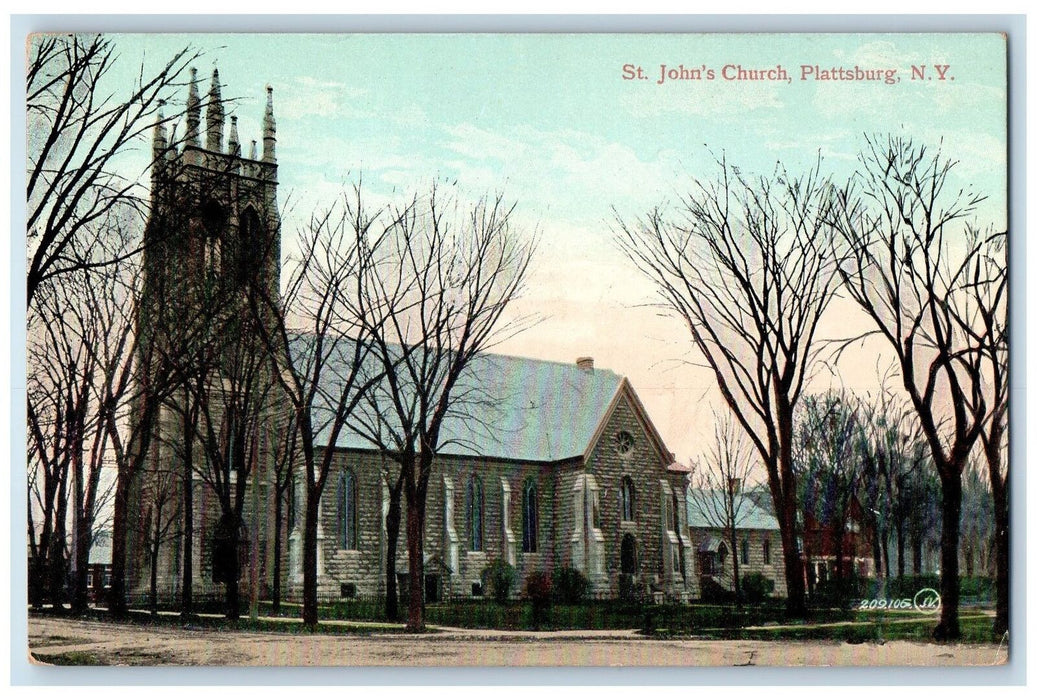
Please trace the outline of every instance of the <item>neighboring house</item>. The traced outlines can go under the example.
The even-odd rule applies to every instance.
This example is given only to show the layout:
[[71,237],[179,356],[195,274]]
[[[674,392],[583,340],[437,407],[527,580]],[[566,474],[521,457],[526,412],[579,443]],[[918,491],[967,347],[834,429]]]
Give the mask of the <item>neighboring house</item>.
[[845,577],[856,576],[865,578],[874,576],[874,563],[871,530],[866,523],[859,500],[855,497],[850,501],[849,513],[841,537],[836,523],[830,521],[826,522],[809,512],[804,514],[801,540],[801,556],[808,593],[812,593],[815,587],[837,576],[838,570],[838,561],[842,560],[842,572]]
[[112,555],[112,541],[111,532],[106,530],[95,533],[89,552],[87,580],[87,588],[94,600],[99,601],[103,600],[105,592],[110,586]]
[[[500,557],[517,568],[519,587],[527,574],[571,565],[586,574],[595,596],[614,597],[622,591],[685,600],[691,587],[691,548],[686,539],[684,473],[670,469],[674,461],[628,380],[581,357],[573,364],[487,354],[476,359],[462,379],[464,394],[478,399],[447,419],[426,502],[425,563],[427,598],[480,595],[480,574],[489,561]],[[148,233],[176,254],[154,256],[147,270],[145,289],[216,274],[221,253],[253,240],[258,250],[280,252],[280,236],[276,197],[277,171],[272,96],[267,99],[262,152],[243,158],[234,125],[225,151],[218,79],[214,73],[205,126],[201,122],[197,81],[191,79],[185,145],[169,145],[162,126],[155,128],[153,200],[177,202],[168,212],[158,205],[148,225]],[[397,467],[357,433],[346,430],[332,446],[323,435],[314,436],[318,448],[337,452],[320,508],[318,560],[319,594],[324,600],[385,593],[387,488],[384,475]],[[274,550],[273,458],[289,414],[286,406],[263,415],[254,452],[241,535],[242,599],[247,599],[251,575],[256,577],[260,597],[271,594]],[[220,597],[224,588],[213,580],[213,553],[218,516],[215,492],[197,478],[194,485],[193,595],[199,599]],[[298,488],[281,524],[284,589],[288,597],[302,597],[302,488]],[[163,408],[144,475],[182,470],[184,430],[174,410]],[[160,548],[157,579],[161,600],[176,600],[181,586],[183,542],[173,541]],[[149,566],[144,533],[137,522],[128,535],[130,596],[143,599],[148,593]],[[254,273],[276,295],[280,277],[279,257],[270,256],[249,267],[222,264],[234,274]],[[402,581],[408,569],[405,527],[401,529],[396,570]],[[131,513],[145,513],[141,486],[131,494]],[[191,302],[155,292],[156,306]],[[166,193],[177,186],[191,198],[177,200]]]
[[715,514],[724,512],[724,504],[727,494],[721,490],[688,489],[687,516],[691,546],[695,553],[695,573],[696,595],[701,595],[702,588],[713,583],[726,590],[734,590],[734,557],[738,557],[739,576],[743,577],[747,574],[758,572],[776,584],[772,595],[782,597],[786,595],[785,569],[782,555],[780,531],[776,518],[756,503],[748,493],[737,495],[735,501],[736,551],[732,553],[730,531]]

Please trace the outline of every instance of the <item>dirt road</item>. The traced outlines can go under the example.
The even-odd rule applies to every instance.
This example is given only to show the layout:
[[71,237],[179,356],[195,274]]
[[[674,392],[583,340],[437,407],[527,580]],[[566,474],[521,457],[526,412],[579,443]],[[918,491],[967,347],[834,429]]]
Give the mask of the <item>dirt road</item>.
[[175,627],[151,627],[37,617],[28,620],[30,651],[37,662],[113,665],[294,666],[816,666],[982,666],[1005,663],[1008,651],[995,645],[944,645],[899,641],[879,645],[829,642],[799,642],[660,640],[645,639],[633,632],[500,633],[491,631],[449,630],[415,636],[382,633],[367,635],[298,635],[182,629]]

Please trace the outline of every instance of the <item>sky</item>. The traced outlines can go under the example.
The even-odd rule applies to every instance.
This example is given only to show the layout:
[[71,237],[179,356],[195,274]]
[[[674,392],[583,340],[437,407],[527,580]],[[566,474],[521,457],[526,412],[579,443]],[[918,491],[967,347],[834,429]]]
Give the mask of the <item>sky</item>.
[[[614,243],[616,216],[630,220],[657,205],[672,206],[694,179],[711,177],[721,154],[746,173],[770,174],[778,161],[791,170],[808,168],[821,156],[824,168],[838,178],[851,174],[865,134],[894,132],[937,146],[959,161],[952,185],[970,185],[988,196],[976,213],[979,223],[1003,227],[1007,219],[1005,39],[997,34],[885,34],[419,35],[114,35],[120,58],[108,80],[116,92],[187,45],[204,53],[196,62],[204,95],[213,66],[218,66],[225,98],[232,98],[242,143],[260,139],[266,85],[274,87],[282,235],[287,249],[312,212],[331,206],[362,173],[365,189],[379,197],[396,197],[423,190],[436,178],[455,180],[470,197],[499,192],[516,205],[515,224],[540,239],[539,254],[524,296],[514,304],[515,315],[539,314],[539,324],[494,348],[504,353],[572,363],[580,355],[629,378],[670,450],[685,463],[706,453],[715,410],[723,408],[711,376],[699,367],[687,328],[655,306],[654,289],[624,258]],[[819,371],[810,388],[821,391],[836,382],[864,392],[874,386],[885,359],[879,347],[863,347],[844,357],[835,372]],[[822,338],[861,330],[868,321],[847,302],[836,300],[821,326]],[[888,82],[814,79],[856,69],[895,72]],[[740,67],[778,80],[727,80]],[[700,70],[703,79],[681,79],[681,67]],[[912,66],[924,67],[924,78],[912,80]],[[677,72],[660,83],[664,66]],[[130,157],[125,168],[143,167]]]

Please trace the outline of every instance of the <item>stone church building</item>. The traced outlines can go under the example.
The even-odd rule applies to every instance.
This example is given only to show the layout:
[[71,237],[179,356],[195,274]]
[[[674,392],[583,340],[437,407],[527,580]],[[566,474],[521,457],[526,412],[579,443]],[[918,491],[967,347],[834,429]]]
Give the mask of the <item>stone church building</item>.
[[[659,599],[686,600],[697,593],[694,550],[689,537],[685,471],[673,459],[627,378],[582,358],[571,364],[487,354],[474,361],[467,380],[477,386],[487,409],[478,421],[458,416],[444,425],[445,447],[437,459],[428,494],[425,540],[426,600],[481,595],[480,573],[492,559],[501,558],[517,568],[517,589],[528,574],[570,565],[585,573],[596,597],[618,597],[622,588]],[[226,137],[218,74],[213,73],[203,128],[197,80],[192,75],[184,139],[171,138],[162,124],[156,128],[151,231],[162,229],[171,242],[146,267],[145,290],[155,307],[188,303],[176,284],[203,277],[206,269],[224,274],[253,274],[274,295],[280,284],[280,220],[277,205],[276,127],[269,87],[261,147],[244,156],[234,117]],[[325,600],[375,596],[385,593],[387,489],[383,475],[395,466],[356,433],[345,430],[334,446],[317,434],[318,449],[335,451],[335,464],[322,499],[318,552],[319,596]],[[275,551],[280,550],[281,589],[285,598],[301,598],[302,488],[286,490],[278,529],[273,469],[288,412],[274,402],[263,410],[251,449],[252,475],[242,495],[244,510],[241,588],[244,601],[251,590],[268,599],[273,586]],[[176,530],[159,548],[155,567],[160,599],[173,601],[181,594],[186,536],[191,538],[194,599],[220,598],[224,587],[214,580],[213,553],[219,518],[218,496],[203,478],[192,478],[193,533]],[[146,493],[158,474],[183,472],[185,438],[175,395],[163,409],[131,511],[140,519],[129,538],[128,592],[138,603],[148,595],[151,573]],[[407,572],[405,529],[400,535],[397,573]],[[181,189],[172,207],[163,204],[170,188]]]

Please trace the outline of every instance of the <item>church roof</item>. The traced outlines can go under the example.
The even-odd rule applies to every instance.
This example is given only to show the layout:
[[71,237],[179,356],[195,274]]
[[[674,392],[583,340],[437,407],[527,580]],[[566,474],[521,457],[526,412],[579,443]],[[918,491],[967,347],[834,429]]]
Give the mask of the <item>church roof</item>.
[[[689,489],[687,501],[688,527],[699,528],[719,529],[723,524],[721,515],[726,511],[724,506],[726,495],[723,490]],[[758,505],[748,493],[736,494],[735,503],[735,529],[770,530],[779,530],[779,525],[775,517]]]
[[[626,383],[617,373],[601,368],[583,369],[573,364],[494,354],[485,354],[475,357],[459,380],[452,395],[457,398],[441,429],[440,454],[456,456],[506,459],[515,461],[552,462],[581,456],[586,453],[621,389]],[[372,450],[377,446],[359,431],[346,426],[338,436],[336,448]],[[320,416],[330,416],[330,406],[315,406],[314,419],[317,445],[328,446],[327,426],[321,427]],[[370,426],[377,410],[374,401],[360,404],[357,415]],[[322,398],[327,402],[335,396],[332,389]]]

